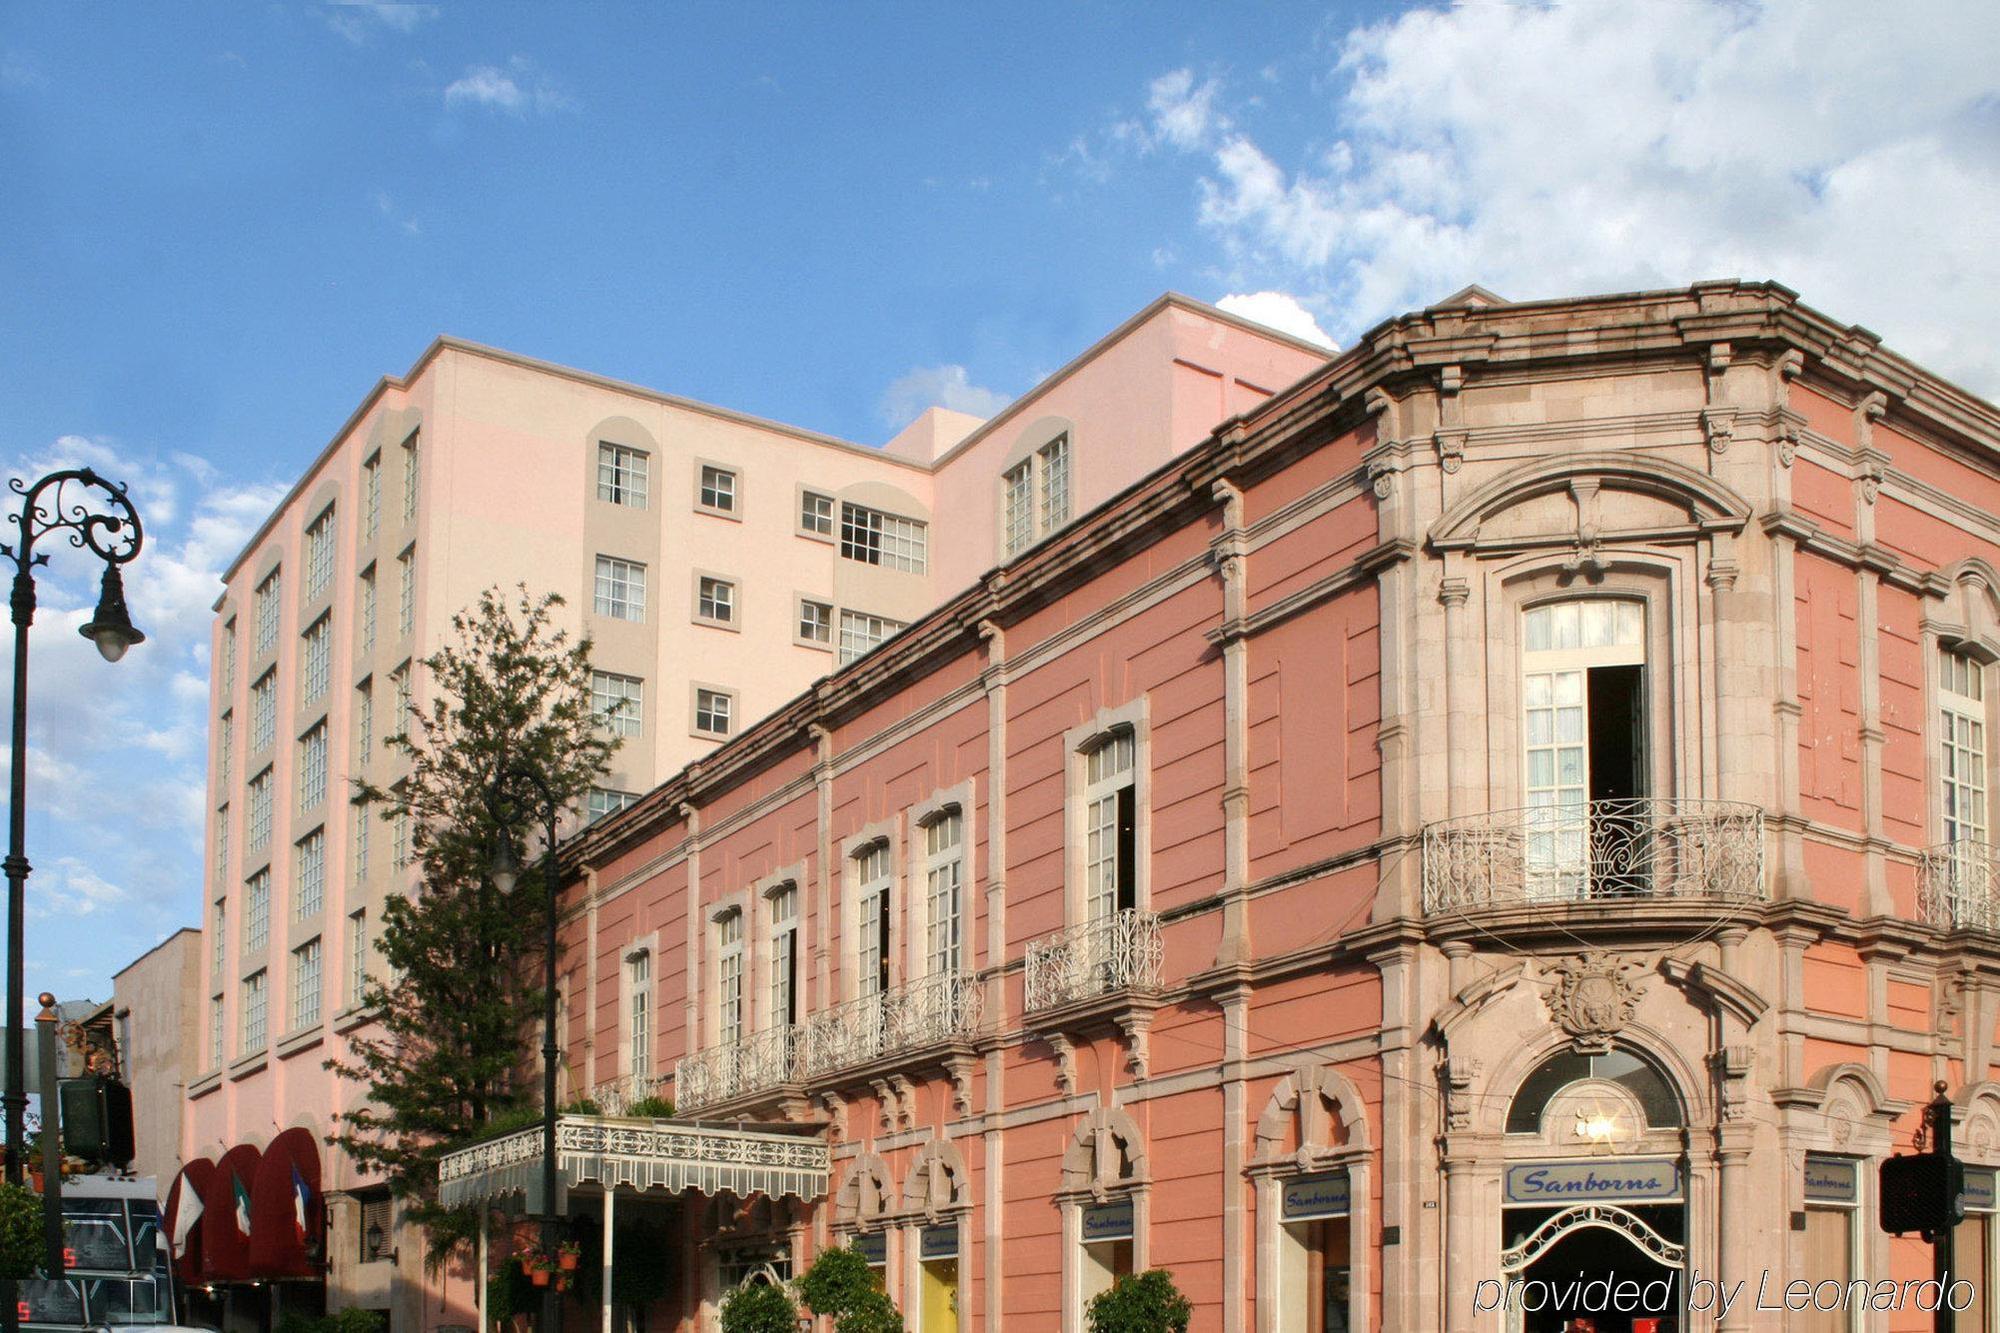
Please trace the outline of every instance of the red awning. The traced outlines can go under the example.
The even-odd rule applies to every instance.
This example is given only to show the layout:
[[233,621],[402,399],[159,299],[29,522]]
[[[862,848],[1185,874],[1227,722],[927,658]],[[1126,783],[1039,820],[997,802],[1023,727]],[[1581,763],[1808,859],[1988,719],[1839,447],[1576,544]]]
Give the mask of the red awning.
[[253,1188],[262,1156],[256,1147],[241,1143],[224,1153],[202,1193],[204,1211],[201,1219],[202,1271],[205,1281],[244,1281],[252,1277],[248,1252],[250,1231],[254,1224]]
[[[195,1283],[202,1279],[203,1228],[201,1224],[209,1182],[215,1173],[215,1164],[204,1157],[188,1162],[174,1180],[167,1199],[164,1220],[175,1275],[184,1283]],[[181,1220],[186,1214],[190,1224],[183,1228]]]
[[324,1212],[322,1204],[319,1144],[310,1131],[295,1127],[281,1132],[264,1151],[251,1190],[252,1226],[247,1250],[250,1275],[257,1278],[313,1278],[320,1275],[313,1254],[324,1254]]

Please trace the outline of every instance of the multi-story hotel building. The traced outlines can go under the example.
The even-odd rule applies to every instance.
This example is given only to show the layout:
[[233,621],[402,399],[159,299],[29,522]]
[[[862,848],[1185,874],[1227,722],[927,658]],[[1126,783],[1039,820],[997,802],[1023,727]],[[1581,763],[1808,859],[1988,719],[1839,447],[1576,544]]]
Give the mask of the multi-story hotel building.
[[[359,1093],[322,1066],[369,1017],[358,1007],[382,897],[410,887],[408,830],[363,817],[347,800],[355,778],[393,785],[399,759],[381,743],[425,690],[421,661],[451,636],[450,620],[492,586],[560,593],[567,603],[559,622],[593,639],[594,693],[623,742],[587,817],[615,810],[970,585],[994,564],[1048,544],[1128,484],[1203,440],[1217,421],[1256,404],[1325,362],[1324,350],[1171,295],[1154,303],[987,422],[934,408],[882,448],[867,447],[448,338],[432,343],[406,375],[378,383],[228,570],[214,620],[208,839],[198,1067],[189,1081],[183,1141],[188,1159],[239,1159],[216,1179],[253,1172],[254,1156],[290,1128],[285,1150],[331,1199],[336,1238],[320,1258],[334,1304],[388,1305],[397,1270],[414,1276],[419,1246],[400,1244],[385,1200],[337,1154],[317,1161],[312,1142]],[[220,1235],[205,1274],[217,1284],[300,1275],[298,1261],[259,1273],[256,1238],[239,1237],[235,1259]],[[409,1282],[397,1327],[414,1327],[416,1285]],[[270,1307],[241,1288],[233,1319]]]
[[[1957,1261],[1978,1295],[1959,1327],[1995,1328],[2000,919],[1990,827],[2000,617],[2000,413],[1773,285],[1717,282],[1677,291],[1509,305],[1478,291],[1376,327],[1341,357],[1125,488],[1054,541],[1007,557],[896,636],[569,842],[563,1048],[574,1087],[602,1087],[602,1115],[565,1117],[558,1150],[574,1232],[611,1257],[635,1217],[666,1227],[673,1286],[645,1327],[711,1330],[726,1289],[752,1274],[793,1275],[828,1243],[856,1244],[920,1331],[1080,1329],[1084,1301],[1122,1270],[1170,1268],[1204,1332],[1554,1328],[1548,1281],[1613,1274],[1673,1291],[1665,1329],[1925,1328],[1914,1309],[1779,1310],[1786,1282],[1925,1278],[1927,1249],[1874,1226],[1876,1164],[1908,1144],[1934,1080],[1949,1088],[1970,1177]],[[539,1167],[534,1132],[454,1153],[440,1173],[448,1200],[516,1203]],[[432,1289],[421,1325],[473,1323],[474,1285],[460,1272]],[[650,1123],[614,1114],[646,1088],[672,1096],[683,1119]],[[572,1327],[614,1327],[614,1312],[570,1302]],[[1510,1290],[1541,1308],[1492,1308]]]

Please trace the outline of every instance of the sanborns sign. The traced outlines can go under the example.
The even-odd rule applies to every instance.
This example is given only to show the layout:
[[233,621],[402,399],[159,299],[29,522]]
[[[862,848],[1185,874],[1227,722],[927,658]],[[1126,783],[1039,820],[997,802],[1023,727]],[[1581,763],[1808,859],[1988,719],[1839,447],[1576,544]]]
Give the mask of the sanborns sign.
[[1611,1161],[1564,1161],[1519,1163],[1508,1166],[1505,1181],[1505,1202],[1516,1204],[1548,1204],[1600,1200],[1671,1200],[1682,1196],[1678,1163],[1670,1159],[1634,1159]]

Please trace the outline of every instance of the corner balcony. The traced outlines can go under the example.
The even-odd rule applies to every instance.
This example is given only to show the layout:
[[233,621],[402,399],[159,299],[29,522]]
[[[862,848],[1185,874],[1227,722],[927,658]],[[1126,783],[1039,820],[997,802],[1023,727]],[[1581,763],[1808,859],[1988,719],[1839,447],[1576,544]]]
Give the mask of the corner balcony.
[[1164,956],[1159,915],[1126,908],[1107,917],[1071,927],[1028,945],[1025,958],[1025,1010],[1030,1013],[1062,1009],[1105,997],[1131,993],[1149,994],[1160,989]]
[[1944,930],[1972,930],[2000,933],[2000,849],[1982,841],[1962,839],[1924,849],[1919,855],[1918,872],[1919,913],[1927,923]]
[[1423,830],[1422,904],[1425,917],[1502,907],[1677,900],[1755,901],[1766,898],[1762,809],[1749,803],[1667,798],[1635,798],[1501,811],[1434,822]]
[[983,993],[977,978],[953,971],[926,977],[814,1013],[801,1027],[799,1071],[803,1081],[816,1082],[886,1062],[900,1062],[943,1048],[963,1045],[978,1029],[983,1007]]

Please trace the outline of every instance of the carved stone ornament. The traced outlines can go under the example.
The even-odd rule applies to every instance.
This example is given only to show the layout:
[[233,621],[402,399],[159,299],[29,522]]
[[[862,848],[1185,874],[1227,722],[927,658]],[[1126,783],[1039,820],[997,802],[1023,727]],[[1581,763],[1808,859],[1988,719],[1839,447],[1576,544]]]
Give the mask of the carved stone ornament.
[[1592,951],[1556,962],[1548,967],[1549,979],[1543,983],[1545,1001],[1554,1022],[1572,1038],[1573,1049],[1582,1054],[1603,1054],[1610,1051],[1615,1037],[1629,1024],[1643,991],[1634,976],[1644,970],[1640,961],[1602,951]]
[[1366,466],[1366,477],[1377,500],[1388,500],[1393,493],[1395,473],[1399,470],[1394,463],[1386,459],[1371,460]]

